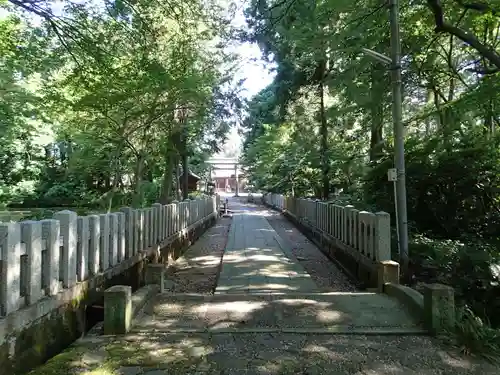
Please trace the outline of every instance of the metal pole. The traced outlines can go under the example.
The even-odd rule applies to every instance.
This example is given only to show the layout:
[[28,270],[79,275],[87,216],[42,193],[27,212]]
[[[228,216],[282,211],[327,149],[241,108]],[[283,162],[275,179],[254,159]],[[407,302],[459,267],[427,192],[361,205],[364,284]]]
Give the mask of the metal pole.
[[408,245],[407,210],[406,194],[405,173],[404,146],[404,129],[402,121],[402,91],[401,68],[401,45],[399,31],[399,15],[398,0],[389,0],[391,37],[392,82],[393,102],[394,147],[394,161],[397,172],[396,191],[397,195],[396,199],[398,228],[400,245],[400,260],[402,264],[402,269],[404,274],[408,269],[409,258]]

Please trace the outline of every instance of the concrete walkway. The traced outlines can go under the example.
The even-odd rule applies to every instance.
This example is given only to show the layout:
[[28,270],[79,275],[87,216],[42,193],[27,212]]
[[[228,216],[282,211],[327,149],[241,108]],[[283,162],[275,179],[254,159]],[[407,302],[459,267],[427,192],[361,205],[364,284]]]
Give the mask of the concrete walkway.
[[280,245],[280,239],[261,212],[247,212],[237,213],[233,216],[233,221],[223,259],[221,272],[215,294],[232,293],[256,293],[295,292],[317,292],[317,287],[310,277],[299,264],[290,259],[285,247]]

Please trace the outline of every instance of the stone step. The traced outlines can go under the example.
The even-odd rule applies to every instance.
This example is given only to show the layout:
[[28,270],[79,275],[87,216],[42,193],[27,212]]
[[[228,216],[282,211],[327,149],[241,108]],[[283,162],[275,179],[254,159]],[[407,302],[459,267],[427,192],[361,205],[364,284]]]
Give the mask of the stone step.
[[162,294],[153,299],[136,323],[134,329],[138,331],[165,332],[225,332],[270,330],[274,332],[297,331],[304,330],[308,332],[341,333],[380,332],[377,334],[404,334],[415,334],[424,332],[419,324],[399,302],[383,294],[358,292],[352,293],[337,293],[269,293],[204,295],[200,294]]

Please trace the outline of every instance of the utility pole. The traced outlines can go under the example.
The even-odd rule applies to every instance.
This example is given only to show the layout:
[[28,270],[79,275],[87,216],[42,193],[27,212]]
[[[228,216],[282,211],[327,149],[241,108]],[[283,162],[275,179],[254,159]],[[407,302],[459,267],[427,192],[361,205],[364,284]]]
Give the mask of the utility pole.
[[401,49],[398,0],[389,0],[390,24],[391,38],[391,70],[393,101],[394,148],[394,162],[397,173],[396,188],[396,207],[398,226],[398,231],[400,258],[402,265],[403,274],[407,274],[409,261],[408,238],[407,211],[405,172],[404,143],[404,128],[402,120],[402,90],[401,67]]
[[187,200],[189,196],[188,191],[189,172],[188,163],[188,153],[187,146],[188,148],[187,135],[187,131],[184,130],[183,138],[184,146],[184,151],[182,164],[183,166],[183,179],[182,184],[183,196],[183,200]]
[[182,150],[183,148],[182,163],[183,170],[182,189],[182,199],[185,200],[189,198],[188,189],[189,170],[188,165],[188,137],[187,118],[187,114],[183,110],[180,117],[181,121],[180,121],[182,128],[182,141],[183,145]]

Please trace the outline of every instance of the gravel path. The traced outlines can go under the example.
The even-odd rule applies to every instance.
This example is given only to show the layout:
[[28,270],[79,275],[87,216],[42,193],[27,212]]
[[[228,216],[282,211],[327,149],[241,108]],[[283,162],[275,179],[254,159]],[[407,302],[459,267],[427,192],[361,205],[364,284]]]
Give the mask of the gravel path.
[[216,286],[222,257],[227,240],[229,229],[231,222],[231,218],[220,218],[214,226],[210,228],[172,265],[168,268],[166,276],[167,281],[165,291],[179,293],[212,293]]
[[221,375],[410,375],[498,375],[498,368],[451,356],[446,352],[436,347],[431,339],[424,337],[390,337],[386,336],[271,334],[168,334],[132,334],[120,337],[101,337],[83,341],[79,345],[52,359],[49,363],[34,371],[30,375],[56,375],[60,374],[89,375],[199,375],[204,374]]
[[292,253],[298,261],[310,275],[322,292],[349,292],[356,291],[356,288],[335,264],[330,260],[304,235],[289,221],[280,214],[275,211],[269,211],[267,218],[270,224],[280,237],[286,240],[290,245],[292,249]]

